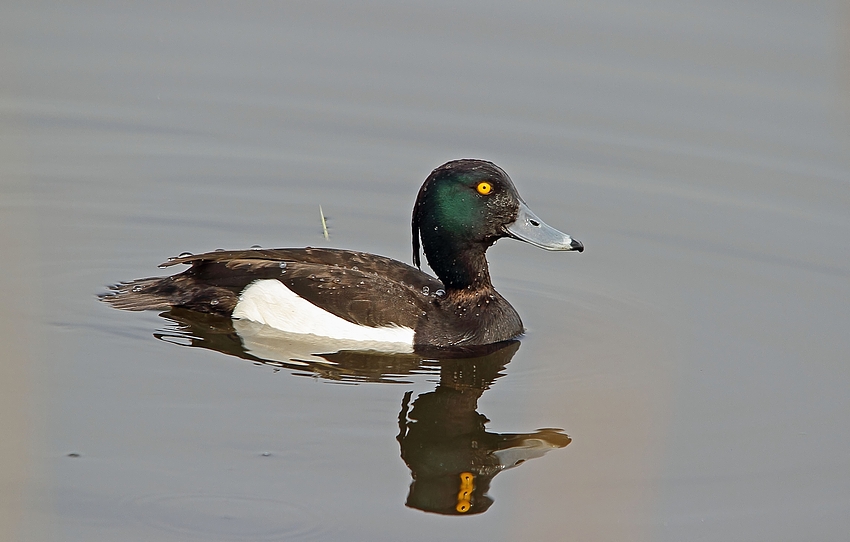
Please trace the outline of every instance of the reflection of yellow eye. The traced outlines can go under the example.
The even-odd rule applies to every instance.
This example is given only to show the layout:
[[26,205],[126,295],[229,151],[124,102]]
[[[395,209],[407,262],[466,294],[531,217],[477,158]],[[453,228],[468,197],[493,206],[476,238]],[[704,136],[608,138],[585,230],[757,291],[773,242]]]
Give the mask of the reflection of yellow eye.
[[[460,490],[458,494],[456,510],[460,513],[467,513],[471,508],[471,500],[474,487],[474,475],[469,472],[464,472],[460,474]],[[481,185],[486,185],[489,193],[490,185],[482,182],[478,186],[480,193],[481,189]]]
[[477,186],[476,188],[479,193],[483,195],[487,195],[492,192],[492,186],[490,183],[486,182],[480,182]]

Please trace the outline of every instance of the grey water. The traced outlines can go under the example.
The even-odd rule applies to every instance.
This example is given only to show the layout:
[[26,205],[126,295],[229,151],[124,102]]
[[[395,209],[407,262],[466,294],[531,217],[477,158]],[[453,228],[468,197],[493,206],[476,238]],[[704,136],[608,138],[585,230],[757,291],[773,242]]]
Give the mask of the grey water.
[[[435,2],[187,3],[5,2],[0,9],[0,234],[2,294],[0,384],[0,524],[10,540],[66,541],[161,540],[845,540],[850,527],[850,251],[850,7],[841,2],[605,2],[588,3]],[[585,242],[583,254],[550,253],[506,239],[487,252],[494,285],[519,311],[528,330],[519,343],[466,364],[450,359],[337,356],[273,355],[268,343],[248,345],[228,322],[199,320],[191,315],[119,312],[96,300],[110,283],[167,273],[156,266],[176,254],[222,248],[328,246],[368,251],[411,262],[410,213],[418,187],[433,167],[462,156],[493,160],[509,173],[529,206],[546,222]],[[441,441],[427,430],[429,424],[454,436]],[[466,488],[480,507],[463,511]],[[329,239],[324,238],[319,205],[327,220]]]

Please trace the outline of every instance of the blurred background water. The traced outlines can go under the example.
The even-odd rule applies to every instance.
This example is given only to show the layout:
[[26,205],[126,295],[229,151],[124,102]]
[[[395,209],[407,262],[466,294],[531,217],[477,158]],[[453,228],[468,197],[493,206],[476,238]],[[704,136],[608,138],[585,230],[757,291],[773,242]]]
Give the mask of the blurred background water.
[[[0,521],[9,540],[499,540],[544,538],[590,540],[845,540],[850,521],[850,394],[850,257],[850,8],[842,2],[658,2],[260,3],[6,2],[0,9],[0,237],[3,249],[0,386]],[[486,416],[490,433],[530,433],[545,427],[563,428],[573,442],[492,478],[487,512],[461,519],[406,507],[412,477],[396,439],[403,405],[446,387],[437,364],[389,369],[388,383],[357,383],[283,365],[256,363],[205,348],[184,348],[153,337],[179,329],[156,314],[119,313],[95,300],[109,283],[158,274],[157,264],[181,252],[261,246],[333,246],[368,251],[410,262],[409,214],[419,185],[435,166],[461,156],[489,159],[504,167],[538,216],[586,243],[584,254],[553,254],[505,240],[488,252],[494,285],[518,310],[530,331],[469,411]],[[329,216],[330,242],[323,239],[318,206]]]

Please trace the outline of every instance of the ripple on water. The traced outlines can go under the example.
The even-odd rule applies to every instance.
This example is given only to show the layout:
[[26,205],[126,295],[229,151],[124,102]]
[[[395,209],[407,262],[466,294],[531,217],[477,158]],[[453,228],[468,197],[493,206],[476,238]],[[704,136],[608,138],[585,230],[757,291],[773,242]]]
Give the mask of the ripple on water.
[[319,540],[326,538],[330,529],[325,519],[320,520],[304,506],[268,498],[203,494],[167,494],[142,496],[123,502],[124,513],[135,520],[160,530],[179,535],[181,540],[234,541]]

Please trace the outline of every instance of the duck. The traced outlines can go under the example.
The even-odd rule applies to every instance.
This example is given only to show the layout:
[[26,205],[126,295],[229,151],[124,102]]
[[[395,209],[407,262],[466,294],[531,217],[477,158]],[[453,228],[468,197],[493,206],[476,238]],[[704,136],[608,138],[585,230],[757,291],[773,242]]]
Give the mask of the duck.
[[[448,161],[431,172],[418,192],[411,219],[413,266],[379,255],[351,250],[315,247],[270,249],[220,250],[198,254],[181,254],[160,265],[161,269],[183,264],[191,267],[172,276],[138,279],[113,285],[100,299],[119,309],[135,311],[180,309],[229,317],[235,322],[251,322],[291,334],[303,334],[355,342],[367,349],[411,352],[421,347],[476,347],[515,339],[526,331],[518,313],[493,286],[485,253],[500,238],[513,238],[550,251],[584,251],[583,243],[541,221],[526,205],[508,174],[494,163],[474,158]],[[436,277],[421,271],[420,248]]]

